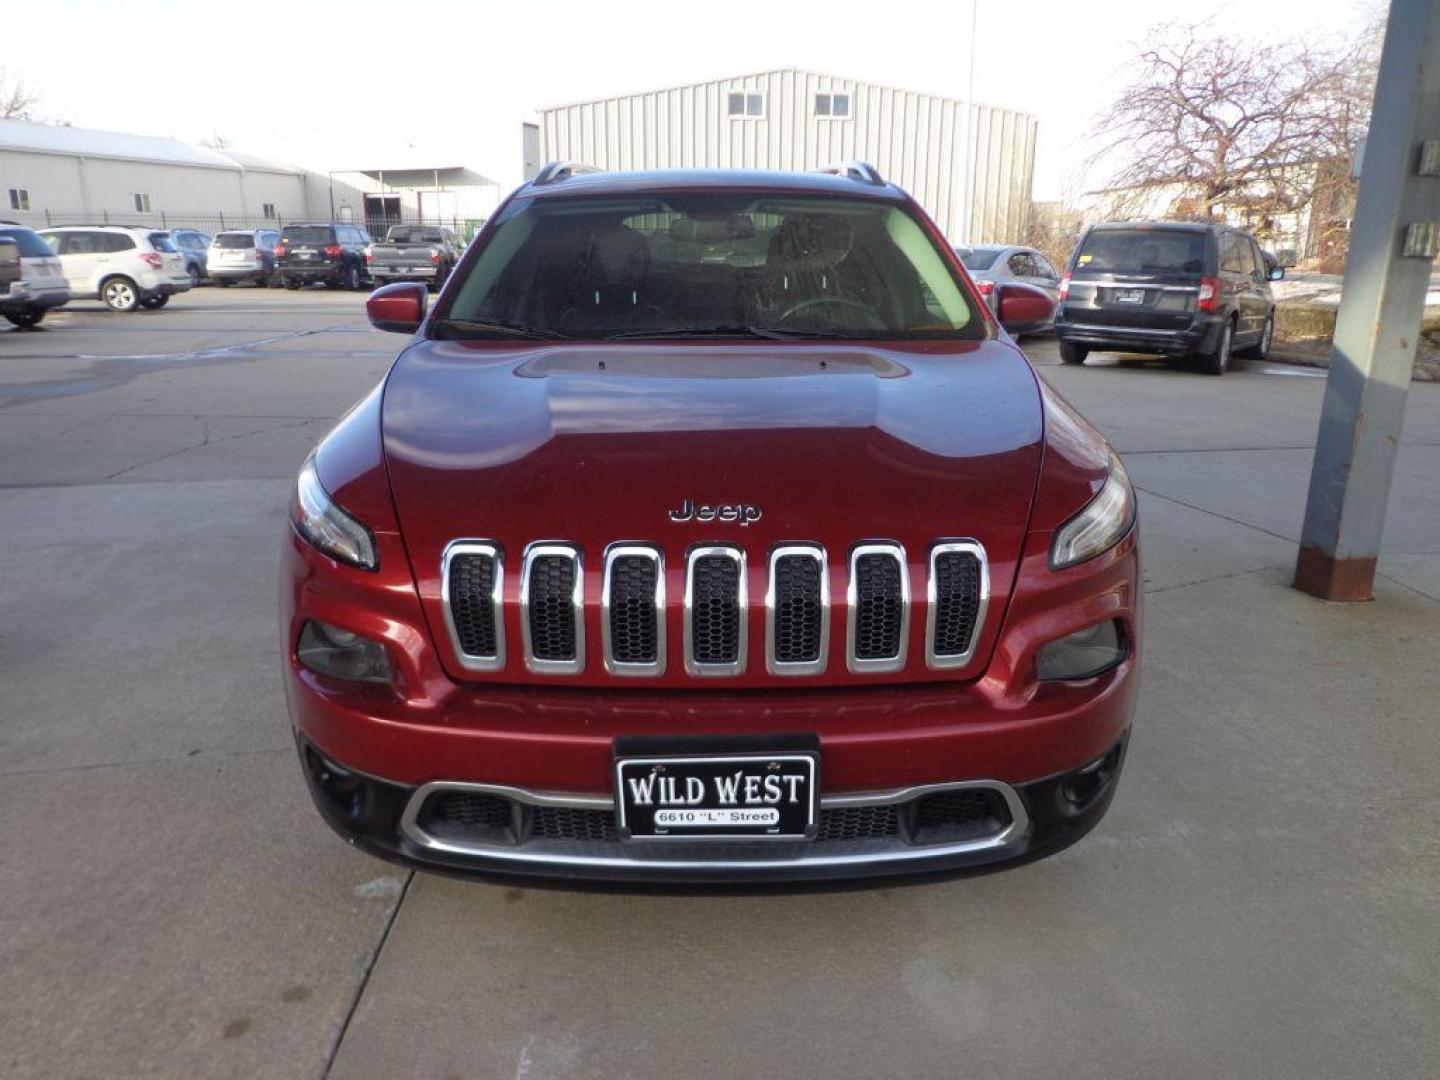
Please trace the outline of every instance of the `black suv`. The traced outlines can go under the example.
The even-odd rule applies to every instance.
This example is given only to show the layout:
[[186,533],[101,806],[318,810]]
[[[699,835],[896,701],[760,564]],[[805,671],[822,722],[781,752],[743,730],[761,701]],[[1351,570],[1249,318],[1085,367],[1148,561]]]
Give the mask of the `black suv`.
[[362,228],[346,224],[291,224],[282,230],[280,242],[275,251],[277,265],[283,284],[289,289],[297,289],[303,284],[320,281],[333,288],[360,289],[367,283],[366,250],[372,242],[370,235]]
[[1271,266],[1250,234],[1217,223],[1145,222],[1105,222],[1089,228],[1072,255],[1061,283],[1061,299],[1054,325],[1064,363],[1081,365],[1092,349],[1196,357],[1205,372],[1219,376],[1228,369],[1233,350],[1257,359],[1267,355],[1273,334],[1274,304],[1269,282],[1283,277],[1283,267]]

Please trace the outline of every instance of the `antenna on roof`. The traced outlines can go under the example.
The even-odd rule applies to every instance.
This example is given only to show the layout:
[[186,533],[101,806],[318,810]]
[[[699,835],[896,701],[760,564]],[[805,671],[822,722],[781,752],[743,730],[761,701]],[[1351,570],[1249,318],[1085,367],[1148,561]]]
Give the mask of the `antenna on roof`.
[[598,167],[582,163],[567,161],[552,161],[543,166],[531,181],[536,186],[551,184],[580,174],[595,173],[603,171]]
[[854,160],[850,161],[833,163],[814,170],[815,172],[841,176],[876,186],[883,186],[886,181],[876,168],[868,162]]

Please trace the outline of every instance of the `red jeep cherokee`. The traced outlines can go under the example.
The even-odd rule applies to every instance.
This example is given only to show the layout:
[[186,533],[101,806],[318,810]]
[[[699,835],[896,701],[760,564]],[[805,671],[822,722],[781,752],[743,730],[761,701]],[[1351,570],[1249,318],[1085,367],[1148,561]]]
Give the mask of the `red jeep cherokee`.
[[[811,174],[719,172],[606,174],[557,163],[512,194],[471,247],[429,314],[423,285],[388,285],[368,301],[373,324],[413,335],[380,386],[348,413],[301,468],[284,555],[281,620],[288,699],[306,779],[324,819],[363,849],[423,867],[558,880],[717,885],[890,877],[1012,863],[1054,852],[1082,836],[1103,814],[1116,789],[1136,694],[1140,610],[1134,495],[1120,462],[1102,438],[1044,384],[985,308],[935,226],[905,193],[859,163]],[[1006,285],[1001,319],[1033,317],[1034,293]]]

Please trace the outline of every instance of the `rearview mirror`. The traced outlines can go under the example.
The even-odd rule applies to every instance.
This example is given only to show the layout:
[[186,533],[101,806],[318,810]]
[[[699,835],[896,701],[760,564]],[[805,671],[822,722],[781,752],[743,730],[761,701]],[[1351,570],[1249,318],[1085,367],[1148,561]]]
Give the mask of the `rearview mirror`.
[[996,307],[999,321],[1009,331],[1043,324],[1051,318],[1054,305],[1049,295],[1039,288],[1021,283],[1005,283],[997,286],[998,298]]
[[416,332],[425,318],[428,302],[428,294],[425,284],[414,282],[400,282],[384,286],[374,291],[366,301],[366,312],[371,324],[379,330],[410,334]]
[[1282,280],[1285,276],[1285,267],[1277,265],[1270,268],[1268,274],[1268,279],[1272,281]]

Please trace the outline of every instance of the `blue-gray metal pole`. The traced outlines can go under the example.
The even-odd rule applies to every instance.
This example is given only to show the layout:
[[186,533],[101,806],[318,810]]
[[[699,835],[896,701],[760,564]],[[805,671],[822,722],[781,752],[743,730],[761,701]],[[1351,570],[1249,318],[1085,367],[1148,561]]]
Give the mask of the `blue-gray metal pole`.
[[1392,0],[1361,176],[1295,576],[1295,587],[1330,601],[1371,600],[1388,497],[1426,295],[1440,236],[1440,0]]

